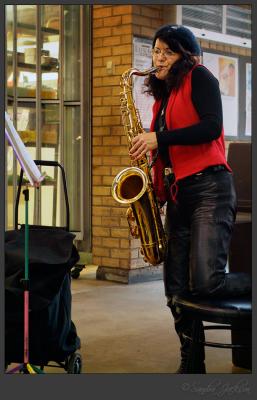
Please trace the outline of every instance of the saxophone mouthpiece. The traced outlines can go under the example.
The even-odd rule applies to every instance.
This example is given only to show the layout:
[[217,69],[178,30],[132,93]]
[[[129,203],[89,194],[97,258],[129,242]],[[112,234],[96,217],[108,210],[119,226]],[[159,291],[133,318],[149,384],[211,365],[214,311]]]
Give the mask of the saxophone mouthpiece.
[[154,74],[154,73],[159,71],[161,69],[158,67],[152,67],[150,74]]

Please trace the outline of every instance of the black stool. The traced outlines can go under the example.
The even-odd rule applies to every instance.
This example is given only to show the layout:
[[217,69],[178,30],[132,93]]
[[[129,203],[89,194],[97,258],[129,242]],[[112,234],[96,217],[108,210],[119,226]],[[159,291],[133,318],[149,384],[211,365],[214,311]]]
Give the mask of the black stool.
[[[191,297],[184,297],[174,296],[173,303],[178,309],[187,314],[189,318],[193,321],[191,337],[184,335],[185,338],[188,338],[191,342],[190,352],[186,373],[200,373],[200,363],[198,355],[201,345],[212,347],[223,348],[240,349],[240,351],[251,348],[251,343],[248,342],[242,339],[242,343],[231,343],[227,344],[204,341],[203,343],[200,339],[200,327],[202,321],[211,322],[219,325],[214,325],[204,326],[204,330],[214,329],[225,329],[232,330],[235,332],[242,330],[247,330],[251,333],[252,309],[251,299],[250,296],[241,297],[230,299],[198,299]],[[249,359],[246,368],[251,369],[251,359]]]

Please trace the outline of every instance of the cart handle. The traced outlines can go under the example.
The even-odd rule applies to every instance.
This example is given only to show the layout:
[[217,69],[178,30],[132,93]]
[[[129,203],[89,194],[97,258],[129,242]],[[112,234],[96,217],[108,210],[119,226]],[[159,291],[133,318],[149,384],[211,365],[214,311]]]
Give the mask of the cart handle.
[[[60,168],[61,170],[63,185],[64,193],[66,208],[66,225],[65,229],[69,232],[70,220],[70,211],[69,207],[68,194],[66,180],[65,172],[63,167],[60,163],[56,161],[34,160],[34,161],[36,165],[45,166],[51,166]],[[15,206],[15,229],[18,229],[18,212],[21,190],[23,175],[24,171],[21,169],[16,199]]]

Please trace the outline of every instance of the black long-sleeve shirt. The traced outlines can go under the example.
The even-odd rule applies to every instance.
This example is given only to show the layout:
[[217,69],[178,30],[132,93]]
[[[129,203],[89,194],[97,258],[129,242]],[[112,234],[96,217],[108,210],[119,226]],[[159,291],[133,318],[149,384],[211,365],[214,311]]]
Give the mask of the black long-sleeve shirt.
[[[220,136],[222,128],[222,107],[221,98],[218,80],[203,66],[197,66],[192,72],[192,101],[201,121],[191,126],[170,131],[167,130],[159,131],[160,127],[156,121],[155,129],[157,137],[158,147],[160,152],[166,151],[163,149],[170,145],[195,145],[203,143],[207,143],[218,138]],[[158,122],[158,116],[156,120]]]

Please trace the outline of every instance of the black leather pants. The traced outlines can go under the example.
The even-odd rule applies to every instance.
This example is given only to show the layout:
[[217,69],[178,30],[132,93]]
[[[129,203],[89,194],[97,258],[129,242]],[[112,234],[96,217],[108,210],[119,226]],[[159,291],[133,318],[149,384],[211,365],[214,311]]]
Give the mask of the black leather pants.
[[[183,338],[182,333],[190,334],[192,322],[188,317],[178,312],[171,303],[173,295],[191,294],[197,296],[216,296],[223,297],[240,295],[251,291],[251,280],[247,273],[225,273],[227,258],[236,212],[236,197],[232,174],[225,170],[219,171],[207,171],[200,175],[195,175],[184,179],[178,182],[177,202],[169,201],[167,207],[165,226],[168,237],[168,248],[167,255],[164,265],[164,277],[165,293],[174,318],[175,328],[181,343],[181,366],[186,361],[189,345]],[[204,349],[203,346],[199,353],[200,362],[204,363]],[[204,340],[203,326],[200,333]]]
[[227,257],[236,214],[236,197],[232,174],[225,170],[214,172],[207,172],[200,175],[194,175],[178,182],[177,204],[170,200],[167,205],[165,227],[168,237],[168,248],[167,255],[164,265],[164,274],[165,294],[169,299],[175,294],[185,294],[189,292],[193,295],[202,296],[235,296],[251,291],[251,282],[248,274],[241,273],[225,273]]

